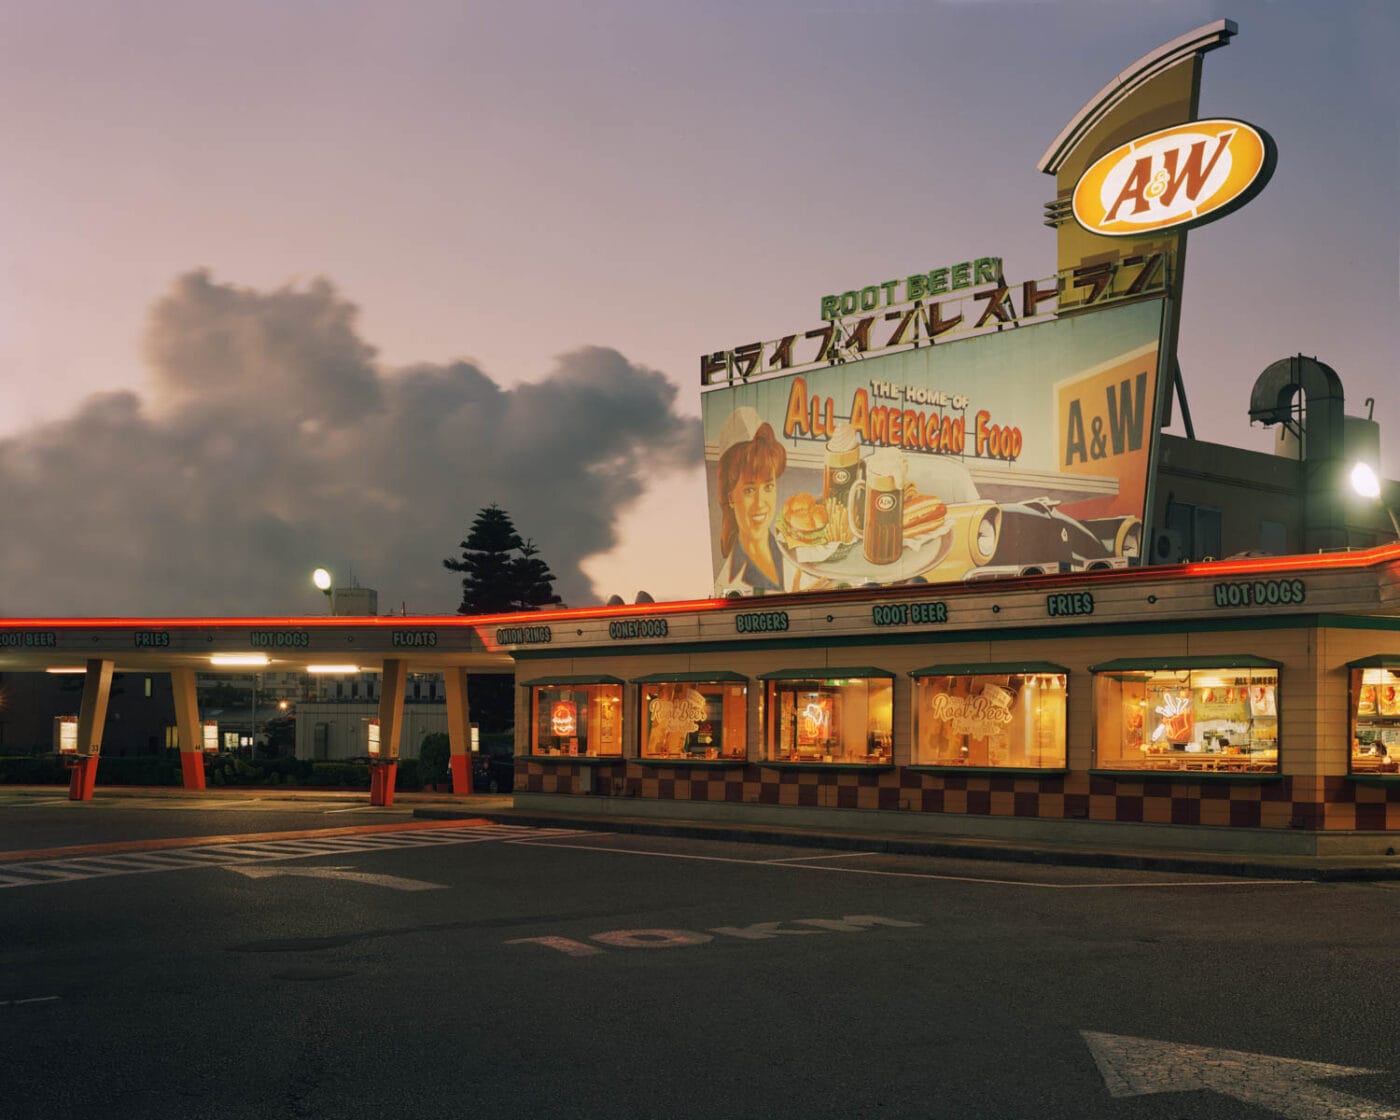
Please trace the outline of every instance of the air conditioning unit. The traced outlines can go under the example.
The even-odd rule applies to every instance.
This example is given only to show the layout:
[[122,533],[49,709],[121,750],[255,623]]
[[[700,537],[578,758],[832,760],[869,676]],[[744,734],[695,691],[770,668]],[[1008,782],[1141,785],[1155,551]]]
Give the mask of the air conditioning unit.
[[1154,532],[1151,543],[1150,564],[1180,564],[1184,558],[1184,550],[1180,533],[1171,529],[1162,529]]

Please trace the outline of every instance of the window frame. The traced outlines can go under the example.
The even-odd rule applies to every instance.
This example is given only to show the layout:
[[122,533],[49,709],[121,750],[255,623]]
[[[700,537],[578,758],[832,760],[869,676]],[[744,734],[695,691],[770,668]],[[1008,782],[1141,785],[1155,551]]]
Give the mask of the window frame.
[[[1053,663],[1036,661],[964,663],[930,665],[908,672],[911,679],[911,769],[962,773],[988,771],[999,773],[1050,774],[1066,774],[1068,763],[1070,671],[1067,667]],[[1061,689],[1064,699],[1060,715],[1059,739],[1060,755],[1058,761],[1036,765],[1005,765],[991,762],[991,746],[987,745],[988,759],[980,762],[924,761],[920,759],[921,743],[919,722],[922,705],[922,683],[936,679],[971,678],[1006,678],[1019,676],[1025,678],[1052,676],[1062,678]]]
[[[1349,662],[1346,667],[1348,671],[1348,775],[1377,780],[1400,780],[1400,655],[1377,655]],[[1367,724],[1365,730],[1381,736],[1382,752],[1379,756],[1374,751],[1375,738],[1364,745],[1373,748],[1362,754],[1362,720]],[[1372,688],[1370,712],[1363,712],[1364,691]],[[1385,688],[1392,689],[1389,699],[1380,691]]]
[[[644,763],[679,765],[738,765],[749,761],[750,678],[730,671],[711,670],[673,673],[655,673],[633,678],[630,683],[636,686],[637,760]],[[720,695],[720,741],[711,748],[700,739],[701,727],[686,735],[681,753],[672,755],[648,753],[651,734],[649,723],[651,704],[648,698],[648,686],[687,684],[724,687],[742,686],[743,696],[738,702],[740,710],[737,719],[732,719],[725,711],[726,699]],[[742,735],[740,747],[736,752],[729,744],[729,737],[738,729]],[[697,736],[693,754],[689,741],[692,733]],[[714,723],[712,717],[705,721]]]
[[[760,674],[755,678],[763,682],[760,712],[760,748],[762,765],[773,767],[798,767],[828,770],[841,768],[866,770],[892,767],[895,718],[895,672],[871,666],[851,667],[818,667],[776,670]],[[845,694],[838,691],[851,681],[864,682],[865,728],[865,749],[859,755],[845,746],[843,737],[839,759],[836,751],[802,744],[797,723],[796,700],[793,705],[792,747],[785,757],[780,749],[781,733],[775,724],[781,713],[781,695],[790,692],[796,695],[804,683],[816,686],[808,692],[829,693],[841,700],[824,708],[824,720],[834,720],[846,707]],[[890,716],[888,729],[872,727],[871,711],[873,686],[878,683],[888,690]],[[826,741],[828,746],[837,741],[829,737]]]
[[[527,758],[560,761],[586,761],[591,760],[620,761],[623,757],[623,730],[626,711],[625,682],[619,678],[607,675],[547,677],[520,683],[526,691],[529,714],[529,741]],[[579,721],[579,702],[577,698],[568,701],[574,705],[575,735],[559,735],[553,737],[562,740],[584,738],[582,743],[575,742],[573,752],[562,748],[542,749],[539,740],[541,723],[540,694],[548,691],[582,693],[587,697],[583,711],[583,719]],[[616,749],[606,753],[591,748],[592,724],[597,722],[588,718],[594,699],[592,689],[616,690],[611,699],[616,705],[616,713],[607,717],[612,727]],[[585,728],[583,735],[576,733]]]
[[[1093,766],[1090,771],[1149,776],[1153,779],[1218,777],[1268,779],[1282,776],[1283,716],[1282,662],[1247,654],[1221,654],[1118,659],[1088,667],[1093,679]],[[1141,742],[1135,747],[1127,734],[1120,734],[1116,758],[1105,761],[1103,689],[1112,680],[1121,685],[1130,677],[1140,678],[1145,696],[1138,703],[1145,708],[1151,703],[1146,694],[1158,675],[1174,673],[1176,680],[1163,690],[1189,694],[1191,705],[1189,718],[1183,714],[1178,726],[1184,733],[1188,725],[1193,739],[1170,741],[1170,717],[1159,704],[1143,714],[1141,729],[1136,729]],[[1212,730],[1196,740],[1198,723],[1219,722],[1231,727],[1245,722],[1249,738],[1246,744],[1228,742],[1239,736]],[[1245,689],[1245,697],[1218,701],[1196,694],[1217,689]],[[1261,703],[1272,707],[1272,713],[1255,711],[1254,687],[1271,688],[1272,692],[1261,696]],[[1215,705],[1217,714],[1210,719],[1199,720],[1203,704]],[[1230,705],[1243,705],[1248,717],[1242,720],[1230,714]],[[1135,749],[1142,753],[1141,765],[1129,765],[1128,752]],[[1148,734],[1154,714],[1159,731]],[[1161,747],[1147,748],[1159,738],[1167,740]],[[1210,736],[1217,741],[1212,749],[1202,740]],[[1121,699],[1117,724],[1123,728]],[[1271,720],[1273,732],[1272,740],[1266,734]],[[1271,681],[1255,680],[1271,674]],[[1167,682],[1156,682],[1161,689]]]

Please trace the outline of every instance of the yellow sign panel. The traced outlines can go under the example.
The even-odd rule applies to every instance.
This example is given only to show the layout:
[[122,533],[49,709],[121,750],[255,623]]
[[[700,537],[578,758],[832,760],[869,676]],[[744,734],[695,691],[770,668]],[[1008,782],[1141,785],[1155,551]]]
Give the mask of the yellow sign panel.
[[1226,119],[1197,120],[1153,132],[1130,141],[1096,160],[1080,178],[1073,192],[1073,213],[1080,226],[1093,233],[1114,237],[1129,237],[1171,228],[1187,228],[1217,219],[1243,205],[1263,189],[1272,174],[1275,161],[1274,145],[1266,133],[1241,121]]

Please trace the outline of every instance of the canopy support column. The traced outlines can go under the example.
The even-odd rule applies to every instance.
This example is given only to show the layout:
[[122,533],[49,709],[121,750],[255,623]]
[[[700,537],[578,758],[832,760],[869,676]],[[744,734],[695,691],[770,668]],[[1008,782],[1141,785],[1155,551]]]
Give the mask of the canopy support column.
[[473,794],[470,711],[468,689],[469,679],[467,671],[460,667],[448,667],[444,672],[446,691],[452,784],[452,793],[460,795]]
[[183,784],[184,789],[202,790],[206,788],[201,724],[199,720],[195,671],[188,669],[171,669],[171,675]]
[[387,659],[383,662],[379,708],[379,758],[371,760],[371,806],[392,806],[402,730],[404,700],[406,688],[407,663],[400,659]]
[[69,795],[70,800],[89,800],[93,797],[114,668],[114,661],[101,659],[89,659],[86,663],[86,674],[77,730],[78,756],[72,768]]

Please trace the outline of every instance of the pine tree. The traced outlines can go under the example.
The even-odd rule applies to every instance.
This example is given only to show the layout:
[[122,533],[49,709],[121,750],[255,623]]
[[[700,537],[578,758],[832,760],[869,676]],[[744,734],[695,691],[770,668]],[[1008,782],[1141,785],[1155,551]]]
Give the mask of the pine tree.
[[538,550],[531,539],[527,539],[518,547],[520,555],[512,560],[511,565],[516,587],[517,608],[522,609],[537,609],[544,606],[558,604],[562,601],[553,591],[554,576],[546,563],[538,558]]
[[552,590],[554,578],[547,565],[538,558],[538,550],[531,540],[521,540],[508,513],[494,503],[478,512],[466,539],[458,544],[462,551],[461,560],[444,559],[444,566],[449,570],[464,573],[462,601],[457,613],[480,614],[536,609],[562,601]]

